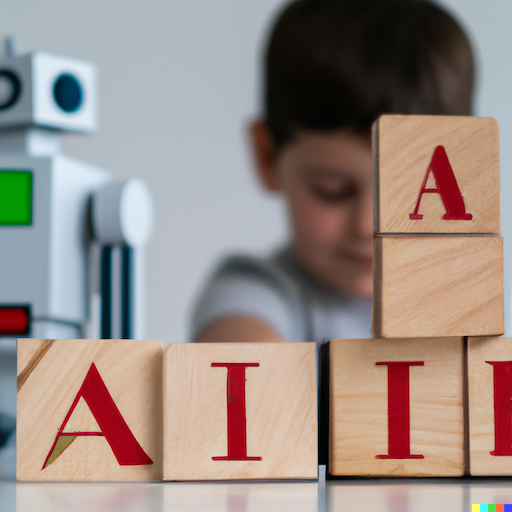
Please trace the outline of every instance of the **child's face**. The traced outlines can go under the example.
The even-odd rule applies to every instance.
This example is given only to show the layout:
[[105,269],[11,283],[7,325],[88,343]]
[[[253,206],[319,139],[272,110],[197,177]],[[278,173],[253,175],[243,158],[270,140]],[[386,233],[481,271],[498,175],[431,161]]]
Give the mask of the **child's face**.
[[[372,170],[373,166],[370,137],[353,133],[346,129],[322,132],[300,131],[293,141],[283,147],[275,158],[266,160],[274,169],[259,170],[268,174],[263,178],[269,189],[282,192],[287,199],[293,234],[293,244],[295,252],[303,266],[318,280],[331,288],[353,297],[368,297],[372,295],[373,278],[372,273],[373,216],[372,207]],[[274,175],[274,181],[268,179],[272,171]]]

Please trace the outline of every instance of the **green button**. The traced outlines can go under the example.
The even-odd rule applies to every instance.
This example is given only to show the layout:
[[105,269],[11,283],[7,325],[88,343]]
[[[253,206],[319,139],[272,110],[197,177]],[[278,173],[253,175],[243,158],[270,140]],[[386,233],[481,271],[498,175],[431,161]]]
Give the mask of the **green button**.
[[32,183],[33,179],[31,171],[19,170],[0,170],[0,225],[6,226],[19,225],[32,225]]

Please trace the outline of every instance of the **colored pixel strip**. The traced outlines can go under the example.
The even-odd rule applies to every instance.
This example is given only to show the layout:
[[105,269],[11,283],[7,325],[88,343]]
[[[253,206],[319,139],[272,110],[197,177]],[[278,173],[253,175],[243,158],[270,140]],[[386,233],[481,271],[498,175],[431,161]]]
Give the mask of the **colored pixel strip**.
[[512,512],[512,504],[472,504],[472,512]]

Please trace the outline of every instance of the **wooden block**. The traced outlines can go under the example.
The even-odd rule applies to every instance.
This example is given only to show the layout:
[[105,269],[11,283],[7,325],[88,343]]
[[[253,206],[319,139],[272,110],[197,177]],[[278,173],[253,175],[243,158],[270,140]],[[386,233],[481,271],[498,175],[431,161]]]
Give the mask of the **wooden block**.
[[57,340],[19,339],[18,344],[17,445],[17,479],[31,481],[148,481],[161,480],[162,468],[162,356],[163,346],[161,341],[107,340]]
[[462,476],[464,471],[463,426],[463,351],[462,338],[416,338],[395,340],[371,339],[331,340],[330,369],[330,438],[329,471],[331,475],[418,476]]
[[490,475],[497,475],[508,476],[512,475],[512,338],[484,337],[486,338],[468,338],[468,386],[469,420],[470,468],[471,475],[485,476]]
[[372,335],[377,338],[502,335],[504,331],[503,281],[503,241],[501,237],[451,236],[390,237],[374,237],[374,294]]
[[500,233],[499,144],[499,136],[497,122],[491,118],[434,116],[409,116],[394,115],[380,117],[374,126],[374,183],[375,187],[374,204],[374,232],[381,233]]
[[164,480],[178,481],[191,480],[276,479],[317,478],[317,444],[318,440],[317,409],[316,348],[314,343],[206,343],[169,345],[164,352]]

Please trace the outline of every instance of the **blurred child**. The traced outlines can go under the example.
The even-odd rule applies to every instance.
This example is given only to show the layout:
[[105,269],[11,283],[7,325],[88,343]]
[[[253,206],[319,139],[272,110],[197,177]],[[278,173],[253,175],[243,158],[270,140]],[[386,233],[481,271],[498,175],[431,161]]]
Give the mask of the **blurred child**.
[[271,32],[265,58],[264,103],[262,118],[252,123],[251,132],[257,171],[262,182],[268,191],[282,194],[287,202],[290,220],[290,242],[267,260],[246,256],[232,256],[221,263],[202,292],[193,316],[192,340],[199,341],[321,341],[325,339],[370,337],[372,298],[372,181],[371,125],[382,113],[449,115],[470,115],[473,86],[473,55],[465,34],[452,17],[438,6],[426,0],[297,0],[288,5],[279,16]]

